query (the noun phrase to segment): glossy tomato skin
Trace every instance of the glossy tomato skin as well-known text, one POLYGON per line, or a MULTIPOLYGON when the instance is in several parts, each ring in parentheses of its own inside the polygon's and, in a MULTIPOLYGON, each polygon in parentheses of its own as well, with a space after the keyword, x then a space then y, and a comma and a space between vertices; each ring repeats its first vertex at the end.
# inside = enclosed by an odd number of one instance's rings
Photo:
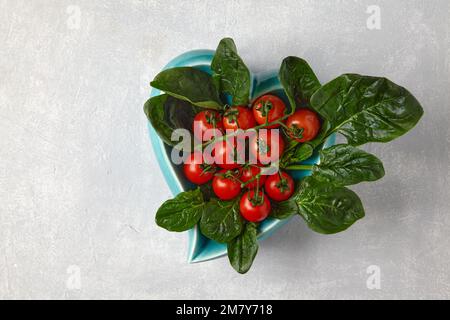
POLYGON ((277 139, 273 141, 272 136, 271 130, 268 130, 266 135, 260 133, 256 135, 251 138, 249 144, 250 152, 253 158, 258 160, 259 164, 268 164, 272 161, 273 162, 278 160, 282 155, 285 148, 285 144, 280 131, 277 139), (274 149, 273 145, 278 145, 278 155, 272 154, 274 149), (273 155, 274 159, 271 159, 273 155))
POLYGON ((262 198, 261 202, 256 206, 252 203, 251 199, 253 199, 255 195, 256 190, 250 190, 243 195, 240 201, 240 211, 243 218, 250 222, 256 222, 254 223, 260 222, 266 219, 269 215, 271 211, 271 205, 269 200, 263 192, 259 191, 259 197, 262 198))
POLYGON ((303 138, 297 138, 295 134, 293 133, 290 134, 292 138, 299 142, 307 142, 312 140, 318 135, 321 126, 319 117, 316 113, 308 109, 300 109, 287 119, 286 125, 295 132, 297 130, 302 129, 303 131, 301 134, 303 138))
MULTIPOLYGON (((250 166, 242 168, 240 172, 240 180, 244 183, 248 182, 259 174, 261 173, 261 168, 257 166, 253 165, 250 165, 250 166)), ((254 189, 258 186, 261 190, 267 178, 267 176, 262 174, 259 178, 259 182, 258 184, 258 180, 254 180, 246 185, 246 188, 250 189, 254 189)))
POLYGON ((293 194, 295 186, 293 178, 285 172, 281 172, 270 176, 266 179, 265 186, 265 192, 271 199, 279 202, 288 200, 293 194))
POLYGON ((214 166, 209 166, 204 164, 202 154, 199 152, 195 152, 190 155, 188 159, 185 163, 183 167, 184 174, 189 181, 197 185, 202 185, 208 182, 213 179, 214 175, 214 166))
POLYGON ((222 117, 220 113, 216 111, 212 110, 206 110, 200 112, 195 116, 193 124, 193 131, 196 138, 201 141, 205 141, 210 139, 205 139, 204 135, 207 130, 214 129, 219 130, 222 135, 224 130, 222 117))
MULTIPOLYGON (((242 155, 244 150, 237 150, 237 145, 236 138, 229 138, 229 139, 217 141, 214 145, 212 154, 216 165, 223 169, 229 170, 233 170, 241 167, 244 164, 239 164, 237 159, 238 159, 239 155, 242 155)), ((243 162, 245 161, 238 161, 243 162)))
POLYGON ((241 190, 241 184, 239 180, 231 174, 230 176, 227 176, 227 170, 221 170, 214 178, 212 184, 214 192, 219 199, 224 200, 231 200, 235 198, 240 194, 241 190))
POLYGON ((256 126, 256 122, 254 118, 252 110, 244 106, 235 106, 228 109, 225 113, 223 119, 223 126, 225 130, 239 130, 237 129, 247 130, 256 126))
MULTIPOLYGON (((279 97, 272 95, 264 95, 256 100, 253 105, 253 112, 255 120, 258 124, 262 125, 273 122, 281 118, 285 115, 286 107, 284 103, 279 97), (271 110, 265 110, 265 105, 271 110)), ((277 128, 281 125, 278 124, 266 127, 269 129, 277 128)))

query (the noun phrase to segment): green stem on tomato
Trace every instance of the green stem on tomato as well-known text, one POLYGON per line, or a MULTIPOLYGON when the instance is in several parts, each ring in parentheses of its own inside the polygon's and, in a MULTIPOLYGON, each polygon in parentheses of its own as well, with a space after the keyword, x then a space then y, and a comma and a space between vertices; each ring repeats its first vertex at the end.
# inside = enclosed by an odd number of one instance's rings
POLYGON ((278 120, 273 123, 278 124, 282 127, 287 130, 291 130, 290 129, 283 121, 279 120, 278 120))
POLYGON ((241 185, 241 188, 245 188, 248 185, 256 180, 258 180, 258 184, 259 184, 259 180, 261 176, 261 173, 257 174, 257 175, 253 177, 249 180, 244 183, 244 181, 241 185))
POLYGON ((258 206, 260 204, 259 193, 259 182, 256 186, 256 194, 254 194, 254 206, 258 206))
POLYGON ((232 176, 231 179, 236 181, 241 184, 242 187, 243 181, 242 180, 235 176, 232 176))

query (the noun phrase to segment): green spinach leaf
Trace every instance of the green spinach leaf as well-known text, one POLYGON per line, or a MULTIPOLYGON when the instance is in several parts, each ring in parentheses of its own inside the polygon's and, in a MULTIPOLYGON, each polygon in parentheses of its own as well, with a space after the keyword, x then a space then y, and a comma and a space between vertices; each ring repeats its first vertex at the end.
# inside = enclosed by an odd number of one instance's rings
POLYGON ((344 187, 340 187, 329 183, 319 181, 311 177, 306 177, 300 184, 299 189, 294 196, 299 208, 299 213, 303 218, 311 229, 319 233, 326 234, 334 234, 346 230, 358 220, 364 217, 365 213, 360 198, 352 191, 344 187))
POLYGON ((315 179, 341 186, 347 186, 357 184, 364 181, 375 181, 381 179, 385 173, 383 165, 379 159, 373 155, 349 145, 341 144, 320 151, 320 164, 314 166, 312 175, 315 179))
POLYGON ((230 263, 237 272, 244 274, 248 272, 251 267, 254 260, 256 256, 258 251, 257 232, 257 225, 253 223, 247 223, 244 228, 242 233, 227 244, 228 256, 230 263))
POLYGON ((313 93, 319 89, 321 85, 317 77, 307 62, 300 58, 291 56, 284 59, 279 72, 279 79, 288 97, 292 108, 294 109, 298 106, 300 102, 309 102, 313 93))
POLYGON ((272 208, 271 217, 277 219, 282 220, 287 219, 299 213, 299 209, 294 197, 289 198, 291 199, 281 202, 273 202, 272 204, 272 208))
POLYGON ((205 203, 201 192, 198 187, 196 190, 183 192, 178 195, 173 199, 166 201, 158 210, 156 214, 156 221, 157 225, 169 231, 180 232, 186 231, 194 227, 200 219, 203 213, 205 207, 205 203))
POLYGON ((229 38, 224 38, 220 43, 216 51, 211 67, 214 73, 214 77, 218 82, 221 91, 232 96, 232 105, 247 105, 249 102, 251 83, 250 71, 239 56, 235 44, 233 40, 229 38))
POLYGON ((369 142, 388 142, 404 134, 414 127, 423 115, 423 109, 414 96, 404 88, 384 78, 365 76, 354 74, 345 74, 326 84, 314 93, 311 99, 311 106, 325 119, 329 121, 334 132, 338 132, 344 135, 350 144, 357 146, 369 142))
POLYGON ((152 87, 159 89, 176 98, 187 101, 192 104, 201 107, 213 109, 222 109, 223 105, 220 99, 218 91, 214 84, 211 76, 207 73, 191 67, 178 67, 163 71, 157 75, 151 83, 152 87))
POLYGON ((285 168, 293 164, 298 163, 309 158, 313 155, 314 149, 311 145, 304 143, 303 144, 291 139, 288 142, 285 150, 281 157, 280 162, 280 167, 285 168))
POLYGON ((172 134, 175 129, 182 128, 192 131, 192 125, 196 113, 194 107, 190 103, 172 97, 166 94, 165 94, 151 98, 144 104, 144 111, 148 119, 160 138, 167 144, 174 147, 179 142, 171 140, 172 134))
POLYGON ((227 243, 242 233, 244 222, 239 211, 239 200, 231 201, 223 201, 212 198, 207 204, 200 222, 200 229, 203 235, 215 241, 222 243, 227 243))

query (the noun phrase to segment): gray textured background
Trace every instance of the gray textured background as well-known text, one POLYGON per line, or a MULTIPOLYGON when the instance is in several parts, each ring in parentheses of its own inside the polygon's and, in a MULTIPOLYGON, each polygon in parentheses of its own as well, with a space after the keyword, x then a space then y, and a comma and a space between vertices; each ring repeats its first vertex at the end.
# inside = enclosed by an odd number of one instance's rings
POLYGON ((450 108, 450 1, 423 1, 155 1, 134 0, 100 1, 0 0, 0 298, 340 298, 450 298, 450 215, 448 202, 450 197, 450 108), (307 229, 301 219, 296 219, 262 244, 253 268, 246 276, 237 275, 224 259, 197 265, 186 264, 186 235, 169 233, 156 227, 153 221, 156 208, 170 196, 147 137, 146 120, 141 108, 149 93, 148 82, 168 60, 185 51, 196 48, 214 48, 223 36, 233 36, 244 59, 254 71, 277 68, 286 55, 300 55, 309 61, 322 81, 327 81, 346 71, 386 76, 410 89, 422 103, 426 113, 421 123, 411 133, 388 145, 370 145, 366 148, 385 161, 387 176, 382 181, 356 187, 366 206, 367 217, 345 233, 333 236, 318 235, 307 229), (381 30, 369 30, 366 25, 368 6, 373 4, 381 7, 381 30), (366 285, 367 268, 372 265, 380 266, 381 290, 369 290, 366 285), (79 289, 70 284, 73 270, 80 270, 81 285, 79 289), (74 19, 78 7, 81 15, 79 27, 74 19))

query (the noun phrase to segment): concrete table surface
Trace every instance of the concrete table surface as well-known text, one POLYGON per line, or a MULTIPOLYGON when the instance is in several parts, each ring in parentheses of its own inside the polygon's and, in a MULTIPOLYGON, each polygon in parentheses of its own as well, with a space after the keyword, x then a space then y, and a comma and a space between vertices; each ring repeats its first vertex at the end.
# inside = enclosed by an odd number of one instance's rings
POLYGON ((450 298, 450 182, 450 2, 446 0, 424 1, 230 1, 60 0, 0 0, 0 298, 86 299, 93 298, 141 299, 198 298, 325 299, 450 298), (354 187, 364 201, 367 216, 345 233, 329 236, 314 234, 298 217, 262 244, 252 270, 245 276, 236 274, 225 259, 194 265, 186 264, 186 234, 171 234, 154 224, 154 214, 159 205, 171 196, 156 162, 148 137, 142 106, 149 94, 149 82, 167 61, 185 51, 198 48, 215 48, 219 40, 227 35, 234 38, 242 56, 253 71, 277 69, 284 56, 296 55, 307 59, 324 83, 345 72, 385 76, 408 88, 423 104, 426 116, 412 132, 390 144, 370 144, 364 148, 384 160, 387 176, 381 181, 354 187))

